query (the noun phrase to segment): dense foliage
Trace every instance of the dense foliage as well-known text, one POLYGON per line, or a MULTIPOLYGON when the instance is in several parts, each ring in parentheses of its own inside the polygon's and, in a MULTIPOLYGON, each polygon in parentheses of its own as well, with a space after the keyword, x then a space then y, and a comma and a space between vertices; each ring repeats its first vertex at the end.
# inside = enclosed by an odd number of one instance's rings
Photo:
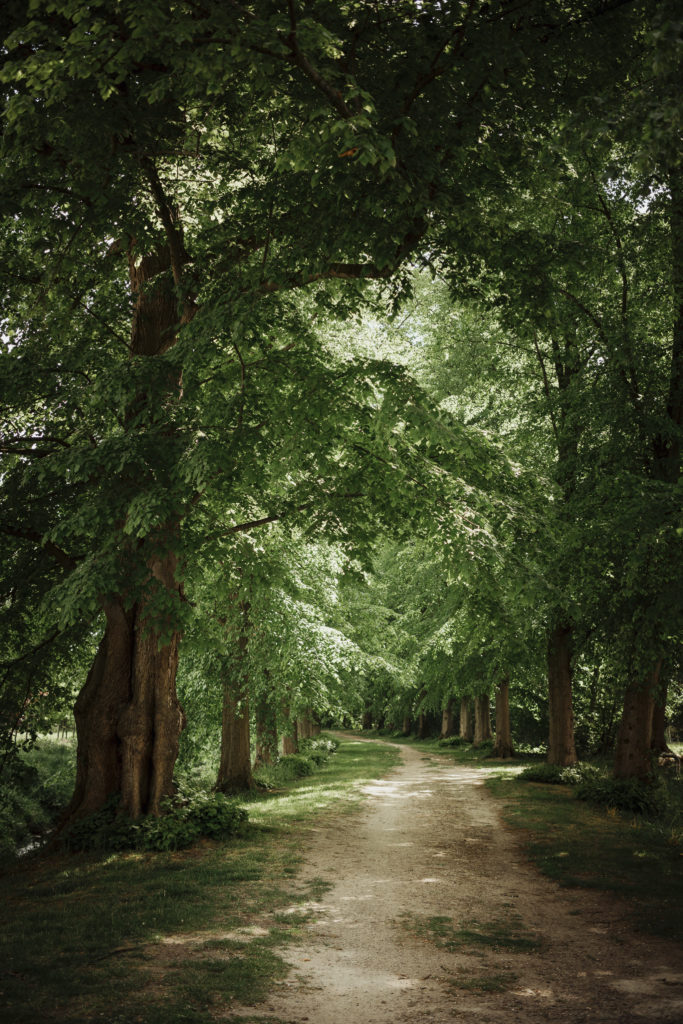
POLYGON ((34 0, 3 9, 0 324, 0 533, 0 758, 7 774, 19 749, 75 712, 79 736, 77 783, 65 821, 117 807, 130 820, 162 814, 175 790, 174 773, 219 747, 218 787, 226 792, 252 786, 250 748, 266 766, 328 721, 411 728, 466 732, 474 700, 476 743, 489 741, 489 697, 496 695, 496 754, 509 757, 513 739, 547 746, 551 763, 568 766, 581 752, 614 750, 617 776, 648 778, 667 723, 680 724, 683 525, 680 512, 683 403, 683 207, 680 147, 680 23, 674 2, 397 2, 134 3, 34 0))

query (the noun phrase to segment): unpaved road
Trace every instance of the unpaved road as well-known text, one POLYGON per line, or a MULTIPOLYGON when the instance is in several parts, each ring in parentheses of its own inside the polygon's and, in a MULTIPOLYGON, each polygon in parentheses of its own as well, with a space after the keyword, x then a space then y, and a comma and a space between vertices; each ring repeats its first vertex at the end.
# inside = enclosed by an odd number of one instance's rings
POLYGON ((322 878, 333 884, 319 904, 303 943, 285 953, 295 970, 258 1012, 258 1019, 317 1024, 441 1024, 447 1022, 526 1024, 550 1021, 565 1024, 681 1024, 683 1020, 683 950, 664 941, 633 935, 620 907, 606 897, 561 889, 540 875, 524 860, 513 836, 502 827, 497 805, 484 787, 482 771, 453 765, 450 760, 402 747, 403 764, 386 779, 366 787, 367 802, 361 814, 345 816, 312 833, 306 852, 304 878, 322 878), (449 926, 538 940, 532 949, 459 940, 448 949, 442 943, 455 937, 449 926), (449 919, 442 924, 441 947, 425 925, 433 916, 449 919))

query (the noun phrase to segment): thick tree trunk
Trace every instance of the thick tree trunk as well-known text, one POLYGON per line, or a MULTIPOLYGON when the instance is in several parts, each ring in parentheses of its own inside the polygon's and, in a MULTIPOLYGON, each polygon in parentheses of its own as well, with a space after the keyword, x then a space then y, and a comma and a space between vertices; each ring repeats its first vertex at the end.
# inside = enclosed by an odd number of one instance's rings
POLYGON ((547 650, 547 662, 549 697, 549 739, 547 759, 548 763, 564 766, 576 763, 577 759, 574 737, 574 724, 572 700, 572 677, 571 654, 572 628, 566 621, 555 624, 549 635, 547 650))
POLYGON ((495 716, 496 724, 496 738, 492 753, 492 757, 503 758, 510 758, 515 756, 512 740, 510 719, 509 696, 509 677, 502 677, 496 692, 495 716))
MULTIPOLYGON (((175 683, 178 660, 179 635, 168 621, 156 622, 154 593, 180 601, 180 587, 175 578, 176 560, 171 550, 178 533, 177 523, 158 529, 134 548, 126 535, 122 535, 122 560, 129 559, 132 579, 140 576, 141 562, 147 577, 145 598, 129 608, 130 595, 102 599, 106 629, 86 681, 74 708, 78 735, 77 774, 74 794, 62 820, 63 824, 97 810, 114 794, 121 794, 120 811, 133 817, 159 813, 162 799, 173 794, 173 771, 185 717, 177 699, 175 683), (159 632, 167 633, 170 625, 170 638, 161 646, 159 632)), ((164 247, 137 260, 132 248, 129 257, 130 286, 135 300, 130 348, 132 357, 154 359, 168 350, 176 342, 176 329, 179 318, 177 298, 171 277, 170 249, 164 247)), ((153 421, 156 413, 163 415, 163 406, 158 395, 141 391, 126 411, 125 421, 128 431, 141 430, 141 421, 153 421)), ((170 401, 179 398, 179 377, 177 371, 169 370, 164 386, 170 401)), ((135 489, 138 480, 127 481, 135 489)))
POLYGON ((277 721, 275 710, 272 701, 267 694, 262 693, 257 700, 255 708, 255 722, 256 744, 254 768, 263 765, 269 765, 273 763, 277 755, 278 744, 277 721))
POLYGON ((372 714, 370 710, 366 710, 363 714, 361 726, 363 730, 368 730, 372 729, 372 714))
POLYGON ((666 733, 666 709, 668 690, 668 684, 660 684, 654 700, 652 724, 651 737, 651 751, 656 754, 669 753, 673 753, 667 742, 666 733))
POLYGON ((475 696, 475 710, 474 745, 475 747, 492 738, 492 734, 490 716, 490 699, 488 694, 475 696))
POLYGON ((417 733, 417 739, 424 739, 428 738, 429 730, 428 715, 424 713, 420 713, 418 716, 417 733))
POLYGON ((614 776, 620 778, 636 778, 648 781, 652 776, 652 758, 651 747, 654 698, 657 691, 662 663, 660 659, 649 678, 644 684, 634 680, 629 686, 625 694, 623 711, 618 733, 615 753, 614 776))
POLYGON ((317 716, 314 716, 312 722, 312 736, 318 736, 321 734, 322 728, 317 716))
POLYGON ((460 715, 459 734, 461 738, 471 743, 474 738, 474 723, 471 708, 471 701, 469 697, 462 697, 460 705, 460 715))
POLYGON ((411 734, 412 724, 412 720, 410 716, 404 716, 402 726, 401 734, 406 737, 411 734))
POLYGON ((248 790, 254 787, 251 764, 248 680, 245 664, 248 644, 249 628, 249 605, 245 602, 240 602, 241 625, 235 656, 230 662, 223 684, 223 695, 221 753, 219 770, 215 788, 221 792, 230 793, 248 790))
POLYGON ((453 735, 455 731, 454 710, 454 698, 450 697, 442 712, 442 720, 440 738, 447 738, 453 735))

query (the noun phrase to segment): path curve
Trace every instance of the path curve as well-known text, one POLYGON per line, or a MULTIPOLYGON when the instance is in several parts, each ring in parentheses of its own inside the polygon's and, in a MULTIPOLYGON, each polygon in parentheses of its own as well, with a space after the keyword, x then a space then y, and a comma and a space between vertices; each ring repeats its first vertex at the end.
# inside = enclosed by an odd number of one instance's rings
POLYGON ((503 828, 497 805, 484 786, 484 772, 402 746, 402 764, 385 779, 363 787, 368 799, 361 813, 337 818, 309 835, 303 880, 319 877, 333 884, 319 905, 302 944, 286 951, 294 972, 258 1011, 259 1019, 318 1024, 455 1024, 518 1024, 679 1024, 683 1019, 683 958, 680 946, 633 934, 617 902, 577 890, 564 890, 538 873, 524 858, 513 835, 503 828), (454 927, 514 928, 519 936, 538 939, 538 947, 530 950, 467 944, 456 949, 441 948, 423 932, 426 921, 436 916, 453 920, 454 927))

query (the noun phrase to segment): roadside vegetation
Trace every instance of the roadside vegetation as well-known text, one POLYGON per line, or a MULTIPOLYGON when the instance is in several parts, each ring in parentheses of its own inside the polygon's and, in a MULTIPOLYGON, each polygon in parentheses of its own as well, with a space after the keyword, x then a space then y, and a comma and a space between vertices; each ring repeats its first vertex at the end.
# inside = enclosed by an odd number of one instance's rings
MULTIPOLYGON (((278 779, 276 766, 270 769, 270 788, 256 790, 239 806, 248 808, 249 824, 239 835, 223 841, 206 839, 182 851, 57 852, 23 859, 0 878, 0 898, 5 909, 0 951, 3 967, 0 988, 6 1019, 17 1023, 105 1019, 112 1024, 206 1024, 235 1003, 255 1006, 288 971, 282 953, 311 915, 311 902, 320 899, 328 884, 318 879, 303 885, 296 880, 309 826, 322 817, 348 812, 361 799, 360 786, 383 775, 399 760, 396 749, 348 740, 311 775, 278 779)), ((286 758, 282 775, 291 772, 286 758)), ((62 745, 65 758, 71 746, 62 745)))
MULTIPOLYGON (((679 913, 683 898, 683 778, 671 770, 660 770, 649 786, 634 780, 613 779, 606 758, 593 758, 564 769, 543 762, 541 751, 518 752, 517 757, 500 761, 491 757, 492 741, 475 746, 457 737, 441 740, 387 735, 380 738, 422 749, 426 755, 447 755, 457 763, 481 770, 488 788, 501 803, 504 823, 519 833, 526 854, 543 873, 564 886, 603 891, 624 901, 636 928, 666 938, 683 941, 683 922, 679 913)), ((680 744, 672 745, 679 754, 683 751, 680 744)))

